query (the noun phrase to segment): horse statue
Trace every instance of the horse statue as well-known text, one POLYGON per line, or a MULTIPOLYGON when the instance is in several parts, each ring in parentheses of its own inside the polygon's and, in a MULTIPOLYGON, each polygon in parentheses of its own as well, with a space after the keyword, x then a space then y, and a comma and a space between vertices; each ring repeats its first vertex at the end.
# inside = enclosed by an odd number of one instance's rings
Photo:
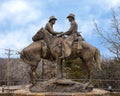
MULTIPOLYGON (((81 45, 79 46, 82 46, 82 49, 80 53, 78 53, 76 49, 73 47, 72 49, 72 52, 70 56, 66 58, 64 58, 64 60, 71 59, 73 59, 80 58, 85 66, 86 66, 87 72, 87 78, 89 81, 87 82, 91 82, 92 81, 93 71, 93 61, 95 61, 95 64, 96 62, 98 68, 101 70, 100 57, 100 51, 96 48, 89 44, 85 41, 79 41, 82 43, 77 43, 81 45)), ((41 28, 34 37, 33 39, 36 40, 44 40, 46 43, 50 52, 53 57, 54 58, 55 58, 57 65, 57 78, 61 78, 63 77, 62 66, 62 61, 63 59, 58 58, 61 56, 62 52, 61 52, 62 50, 61 45, 62 37, 51 36, 51 35, 46 29, 42 28, 41 28)), ((75 46, 75 44, 73 41, 73 45, 74 47, 75 46)), ((42 55, 40 52, 40 51, 36 54, 38 54, 38 53, 42 55)), ((40 56, 39 59, 40 61, 40 56)))
MULTIPOLYGON (((20 53, 20 57, 24 63, 28 64, 29 65, 30 65, 29 75, 30 77, 30 81, 33 85, 38 81, 39 77, 39 76, 36 71, 36 69, 38 66, 38 65, 42 58, 45 59, 52 60, 50 61, 55 61, 55 57, 54 59, 50 53, 49 49, 47 47, 46 43, 42 40, 37 40, 38 36, 37 38, 39 32, 37 32, 37 35, 36 33, 34 37, 33 35, 33 41, 35 42, 33 42, 28 46, 23 49, 20 53)), ((41 31, 41 30, 42 29, 38 30, 41 31)))

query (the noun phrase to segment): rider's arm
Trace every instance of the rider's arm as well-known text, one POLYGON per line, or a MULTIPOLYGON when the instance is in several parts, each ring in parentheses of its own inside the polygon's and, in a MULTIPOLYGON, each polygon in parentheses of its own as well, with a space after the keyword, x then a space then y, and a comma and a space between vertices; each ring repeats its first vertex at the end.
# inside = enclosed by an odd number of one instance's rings
POLYGON ((58 33, 56 32, 55 32, 50 24, 48 23, 46 26, 48 31, 53 35, 56 35, 58 33))
POLYGON ((71 26, 68 31, 64 33, 64 35, 68 35, 72 34, 72 33, 74 30, 76 26, 75 23, 71 23, 71 26))

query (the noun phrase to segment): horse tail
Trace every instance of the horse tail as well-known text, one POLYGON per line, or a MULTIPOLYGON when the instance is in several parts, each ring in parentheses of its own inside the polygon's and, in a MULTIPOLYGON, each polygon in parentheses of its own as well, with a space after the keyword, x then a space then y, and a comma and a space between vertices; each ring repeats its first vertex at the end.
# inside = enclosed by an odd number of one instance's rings
POLYGON ((29 57, 24 50, 24 48, 20 53, 20 59, 25 63, 32 65, 34 62, 31 61, 29 57))
POLYGON ((99 69, 100 70, 102 71, 100 60, 100 51, 96 48, 94 57, 95 61, 96 62, 99 69))
POLYGON ((20 58, 23 62, 28 63, 28 61, 25 54, 24 50, 23 49, 20 53, 20 58))

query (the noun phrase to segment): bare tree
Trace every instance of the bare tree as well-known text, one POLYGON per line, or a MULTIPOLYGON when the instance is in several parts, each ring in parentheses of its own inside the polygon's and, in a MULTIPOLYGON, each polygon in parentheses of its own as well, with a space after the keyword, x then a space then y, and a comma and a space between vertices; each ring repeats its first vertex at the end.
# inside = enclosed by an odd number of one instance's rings
POLYGON ((116 56, 117 60, 120 60, 120 21, 119 17, 113 9, 112 12, 112 18, 110 26, 111 27, 107 30, 109 31, 106 31, 103 29, 97 26, 99 25, 94 21, 95 29, 98 34, 102 40, 101 40, 104 45, 106 45, 107 49, 111 52, 116 56))

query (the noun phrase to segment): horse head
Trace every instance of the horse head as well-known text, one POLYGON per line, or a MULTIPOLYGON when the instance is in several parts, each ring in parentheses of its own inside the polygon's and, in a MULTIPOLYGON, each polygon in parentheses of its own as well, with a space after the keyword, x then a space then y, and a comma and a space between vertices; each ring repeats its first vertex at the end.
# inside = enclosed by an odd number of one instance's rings
POLYGON ((37 32, 32 38, 32 39, 34 42, 39 40, 43 39, 43 35, 44 37, 43 32, 44 29, 42 27, 41 29, 37 31, 37 32))

